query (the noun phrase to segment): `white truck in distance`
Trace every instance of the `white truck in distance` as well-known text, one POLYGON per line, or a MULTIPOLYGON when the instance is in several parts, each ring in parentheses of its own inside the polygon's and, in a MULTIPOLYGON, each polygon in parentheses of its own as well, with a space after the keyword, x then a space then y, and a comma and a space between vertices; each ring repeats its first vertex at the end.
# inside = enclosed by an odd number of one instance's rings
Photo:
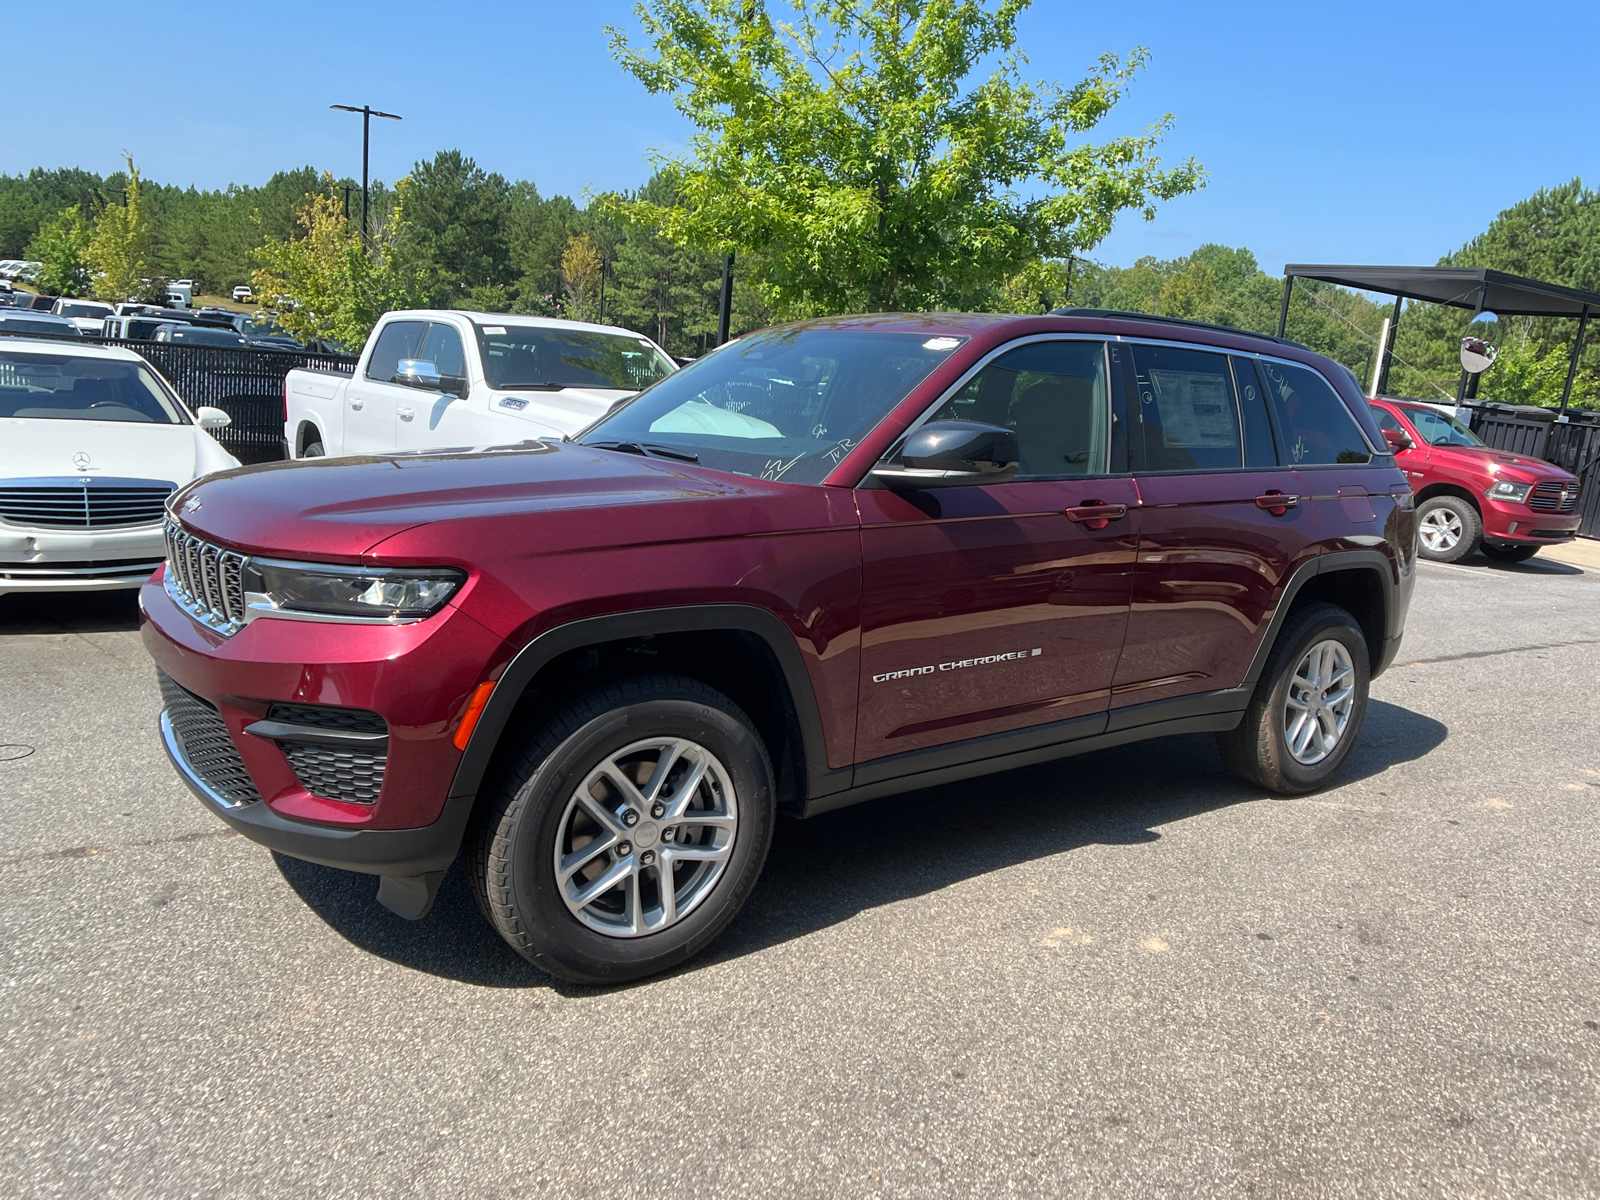
POLYGON ((587 427, 621 401, 676 369, 675 362, 650 339, 626 329, 554 319, 458 311, 408 310, 386 313, 368 338, 353 375, 309 368, 291 371, 284 382, 285 434, 291 458, 389 453, 438 448, 502 445, 540 437, 561 437, 587 427))

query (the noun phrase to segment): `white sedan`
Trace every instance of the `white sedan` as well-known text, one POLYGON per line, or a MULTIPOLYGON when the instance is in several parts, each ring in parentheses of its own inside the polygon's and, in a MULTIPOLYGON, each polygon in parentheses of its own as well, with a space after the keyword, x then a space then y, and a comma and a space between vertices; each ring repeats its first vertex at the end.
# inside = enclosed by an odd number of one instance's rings
POLYGON ((230 418, 220 409, 202 407, 192 414, 165 380, 141 356, 122 348, 72 345, 23 337, 0 337, 0 592, 93 591, 139 587, 166 557, 163 524, 166 500, 173 491, 199 476, 240 465, 206 430, 227 426, 230 418))

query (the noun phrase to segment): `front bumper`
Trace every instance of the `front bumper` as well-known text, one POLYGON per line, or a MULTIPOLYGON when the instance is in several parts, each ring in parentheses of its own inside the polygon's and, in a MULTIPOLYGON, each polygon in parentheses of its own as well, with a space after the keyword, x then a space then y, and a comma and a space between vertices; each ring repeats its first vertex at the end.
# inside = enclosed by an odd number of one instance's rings
POLYGON ((160 525, 98 531, 53 530, 0 523, 0 593, 34 592, 97 591, 137 588, 150 578, 166 555, 160 525))
POLYGON ((159 670, 210 710, 218 739, 226 739, 252 784, 243 800, 189 757, 168 710, 162 713, 161 736, 176 769, 206 807, 240 833, 272 849, 324 865, 388 876, 415 876, 445 869, 457 852, 470 801, 445 803, 461 756, 451 738, 472 691, 496 662, 502 641, 456 608, 411 625, 337 625, 263 618, 227 638, 195 622, 172 601, 159 574, 141 590, 142 637, 159 670), (382 786, 372 804, 331 799, 308 792, 279 739, 245 727, 266 723, 273 703, 369 710, 385 718, 388 738, 382 786))
POLYGON ((1512 505, 1485 501, 1483 508, 1484 537, 1491 542, 1531 545, 1545 545, 1558 544, 1576 537, 1582 521, 1581 514, 1576 512, 1561 515, 1540 513, 1530 509, 1525 505, 1512 505))

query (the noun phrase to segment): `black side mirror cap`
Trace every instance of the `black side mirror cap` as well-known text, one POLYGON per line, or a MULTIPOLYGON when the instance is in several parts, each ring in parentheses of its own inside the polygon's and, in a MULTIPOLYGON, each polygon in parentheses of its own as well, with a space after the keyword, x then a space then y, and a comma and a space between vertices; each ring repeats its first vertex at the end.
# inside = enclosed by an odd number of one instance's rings
POLYGON ((1013 479, 1020 462, 1019 444, 1014 430, 972 421, 953 420, 926 423, 907 437, 896 462, 882 464, 873 470, 872 477, 894 490, 905 490, 1004 483, 1013 479))

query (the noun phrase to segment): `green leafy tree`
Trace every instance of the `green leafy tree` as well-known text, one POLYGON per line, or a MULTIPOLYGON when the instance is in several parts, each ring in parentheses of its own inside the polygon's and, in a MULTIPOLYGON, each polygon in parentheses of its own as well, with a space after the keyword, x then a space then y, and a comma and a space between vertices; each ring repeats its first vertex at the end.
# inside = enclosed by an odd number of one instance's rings
POLYGON ((679 243, 715 253, 760 254, 769 301, 782 316, 855 310, 958 308, 981 304, 1030 263, 1098 245, 1124 210, 1154 214, 1156 202, 1194 191, 1203 180, 1192 160, 1164 170, 1154 152, 1171 123, 1170 114, 1143 132, 1096 145, 1080 140, 1118 104, 1148 56, 1141 48, 1124 60, 1107 53, 1085 79, 1070 87, 1024 80, 1015 24, 1027 0, 793 0, 793 22, 774 21, 764 0, 647 0, 636 8, 648 43, 641 49, 615 28, 608 30, 618 59, 651 93, 669 95, 697 129, 684 155, 657 161, 679 173, 684 205, 612 198, 608 208, 679 243), (998 63, 987 79, 971 80, 981 62, 998 63))
POLYGON ((561 268, 567 313, 573 320, 590 321, 598 319, 598 304, 602 277, 603 263, 599 249, 592 237, 585 233, 572 238, 562 256, 561 268))
POLYGON ((149 223, 142 200, 141 177, 131 158, 125 155, 127 178, 121 205, 107 205, 101 209, 95 233, 84 255, 85 263, 94 273, 92 292, 98 298, 115 302, 142 296, 149 291, 151 269, 148 259, 150 239, 149 223))
POLYGON ((84 217, 78 205, 74 205, 60 211, 57 215, 41 225, 26 250, 26 256, 41 263, 34 280, 41 293, 72 297, 86 295, 91 283, 91 272, 85 260, 95 230, 84 217))
POLYGON ((307 196, 297 221, 302 235, 282 242, 268 238, 256 250, 262 266, 252 273, 252 285, 286 331, 303 340, 328 340, 351 349, 361 347, 380 315, 395 308, 422 307, 426 301, 423 272, 394 251, 405 221, 403 202, 397 202, 388 225, 364 247, 359 232, 343 216, 342 205, 326 192, 307 196))

